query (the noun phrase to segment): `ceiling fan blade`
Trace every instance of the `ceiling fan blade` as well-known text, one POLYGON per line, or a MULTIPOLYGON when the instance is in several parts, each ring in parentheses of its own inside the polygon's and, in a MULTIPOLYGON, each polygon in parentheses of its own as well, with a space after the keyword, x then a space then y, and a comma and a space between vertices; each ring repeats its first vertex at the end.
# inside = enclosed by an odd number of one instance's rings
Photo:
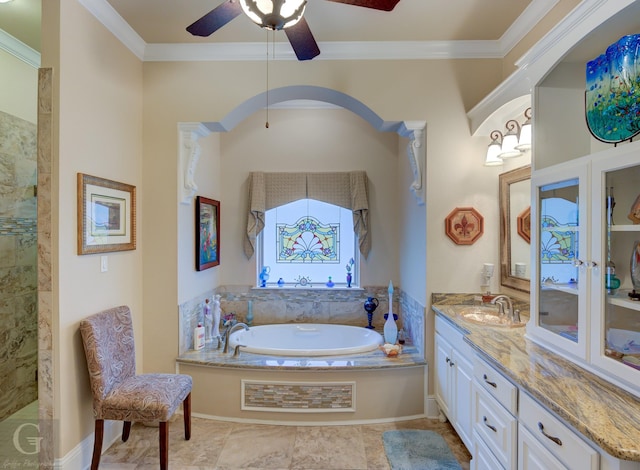
POLYGON ((187 27, 186 30, 193 35, 205 37, 208 36, 228 23, 242 13, 242 9, 239 2, 227 0, 211 11, 187 27))
POLYGON ((328 0, 334 2, 369 8, 379 10, 388 11, 392 11, 397 4, 401 0, 328 0))
POLYGON ((299 22, 292 26, 285 29, 284 30, 295 53, 298 59, 302 61, 312 59, 320 54, 320 50, 304 17, 299 20, 299 22))

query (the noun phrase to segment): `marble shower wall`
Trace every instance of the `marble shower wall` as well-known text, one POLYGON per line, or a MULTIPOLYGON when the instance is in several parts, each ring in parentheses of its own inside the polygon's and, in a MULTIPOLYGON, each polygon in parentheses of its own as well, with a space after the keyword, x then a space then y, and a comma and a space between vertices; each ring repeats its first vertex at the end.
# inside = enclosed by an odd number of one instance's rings
POLYGON ((36 379, 38 351, 37 274, 36 173, 36 125, 0 111, 0 356, 2 360, 0 367, 0 420, 35 400, 37 396, 37 383, 36 379))
MULTIPOLYGON (((180 355, 193 347, 193 332, 198 322, 203 322, 203 307, 206 298, 211 299, 216 293, 221 295, 221 309, 223 314, 234 312, 239 321, 245 321, 249 299, 253 302, 253 325, 279 323, 332 323, 359 326, 365 326, 369 323, 363 305, 368 296, 379 298, 379 308, 374 312, 372 323, 377 331, 382 333, 385 313, 389 311, 388 302, 387 286, 371 286, 360 289, 268 289, 252 288, 248 286, 220 286, 217 290, 213 290, 179 305, 180 355)), ((424 352, 424 308, 400 289, 395 289, 393 301, 393 312, 399 314, 398 328, 404 328, 408 335, 407 339, 424 352)))

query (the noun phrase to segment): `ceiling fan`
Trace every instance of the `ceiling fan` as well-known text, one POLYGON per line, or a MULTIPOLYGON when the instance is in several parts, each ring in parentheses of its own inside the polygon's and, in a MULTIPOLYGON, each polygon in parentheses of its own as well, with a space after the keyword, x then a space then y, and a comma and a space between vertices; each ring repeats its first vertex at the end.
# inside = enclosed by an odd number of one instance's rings
MULTIPOLYGON (((250 19, 261 27, 273 30, 284 30, 291 45, 296 55, 299 60, 310 60, 320 54, 319 48, 303 15, 307 0, 227 0, 190 25, 185 29, 193 35, 205 37, 210 35, 244 12, 250 19)), ((333 2, 386 11, 391 11, 400 0, 327 0, 333 2)))

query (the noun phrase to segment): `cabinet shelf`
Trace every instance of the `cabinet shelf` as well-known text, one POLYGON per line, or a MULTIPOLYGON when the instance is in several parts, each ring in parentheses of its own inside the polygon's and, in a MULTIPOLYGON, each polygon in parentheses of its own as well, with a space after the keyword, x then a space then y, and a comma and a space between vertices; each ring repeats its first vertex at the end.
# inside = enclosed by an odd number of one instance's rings
POLYGON ((579 291, 578 290, 578 283, 567 284, 569 283, 557 284, 559 283, 553 284, 545 284, 547 283, 541 285, 541 290, 552 290, 559 291, 574 295, 578 295, 579 291))
POLYGON ((628 297, 628 293, 632 291, 629 289, 619 289, 615 295, 607 295, 607 303, 618 306, 626 308, 632 310, 640 311, 640 301, 636 301, 632 300, 628 297))
POLYGON ((640 224, 635 225, 631 224, 626 224, 622 225, 613 225, 608 228, 612 232, 640 232, 640 224))

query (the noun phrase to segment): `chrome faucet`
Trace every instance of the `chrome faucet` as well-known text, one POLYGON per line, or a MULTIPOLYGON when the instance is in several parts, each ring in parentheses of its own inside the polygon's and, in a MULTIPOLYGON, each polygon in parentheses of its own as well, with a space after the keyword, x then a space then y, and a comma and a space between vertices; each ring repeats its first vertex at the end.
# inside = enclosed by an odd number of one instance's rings
POLYGON ((490 304, 498 305, 500 315, 506 315, 510 316, 512 322, 520 323, 520 311, 513 308, 513 304, 511 299, 506 295, 498 295, 491 300, 490 304), (505 311, 505 309, 505 303, 507 307, 505 311))
POLYGON ((246 330, 248 331, 249 330, 249 326, 244 323, 240 322, 238 322, 226 328, 226 329, 223 334, 224 346, 223 353, 228 353, 229 344, 229 340, 231 333, 237 329, 238 327, 242 327, 246 330))

